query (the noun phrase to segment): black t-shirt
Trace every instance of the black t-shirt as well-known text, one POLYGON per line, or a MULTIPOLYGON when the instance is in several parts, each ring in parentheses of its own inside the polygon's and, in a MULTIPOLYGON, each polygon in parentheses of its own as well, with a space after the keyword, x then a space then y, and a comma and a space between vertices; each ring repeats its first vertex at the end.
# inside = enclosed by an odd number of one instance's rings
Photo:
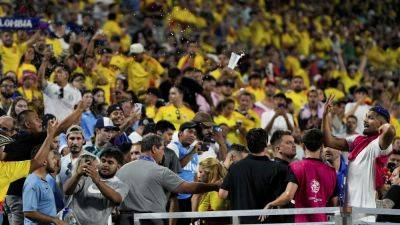
MULTIPOLYGON (((12 137, 16 141, 6 146, 4 150, 7 154, 6 155, 5 161, 15 161, 30 160, 31 158, 32 150, 37 146, 42 145, 47 135, 46 131, 36 134, 30 133, 23 131, 18 133, 12 137)), ((20 179, 11 183, 8 190, 7 195, 13 195, 22 196, 23 186, 25 178, 20 179)))
MULTIPOLYGON (((400 186, 398 185, 392 185, 388 191, 383 199, 391 199, 389 200, 393 201, 394 205, 392 208, 393 209, 400 209, 400 186)), ((400 215, 378 215, 377 218, 377 222, 389 222, 396 223, 400 222, 400 215)))
MULTIPOLYGON (((291 169, 290 170, 289 162, 286 161, 279 158, 275 158, 274 161, 284 172, 286 175, 287 173, 287 179, 285 180, 282 179, 278 189, 280 194, 284 192, 286 189, 288 182, 290 182, 298 184, 298 182, 295 175, 291 169)), ((294 215, 286 215, 282 216, 279 216, 280 222, 283 223, 294 223, 294 215)), ((281 207, 282 208, 294 208, 294 203, 293 205, 290 201, 289 203, 281 207)))
MULTIPOLYGON (((288 178, 287 171, 283 170, 282 167, 265 156, 255 156, 250 154, 249 156, 233 165, 229 168, 228 174, 225 178, 221 188, 228 191, 231 204, 233 210, 239 210, 262 209, 264 208, 266 204, 276 199, 281 194, 280 185, 284 182, 288 183, 288 178)), ((240 218, 241 223, 258 223, 258 217, 246 217, 244 218, 240 218)), ((276 218, 268 217, 266 222, 275 222, 276 218)))
POLYGON ((165 167, 169 168, 172 171, 177 174, 181 169, 181 166, 179 160, 174 151, 168 148, 165 148, 164 152, 164 156, 162 161, 162 165, 165 167))

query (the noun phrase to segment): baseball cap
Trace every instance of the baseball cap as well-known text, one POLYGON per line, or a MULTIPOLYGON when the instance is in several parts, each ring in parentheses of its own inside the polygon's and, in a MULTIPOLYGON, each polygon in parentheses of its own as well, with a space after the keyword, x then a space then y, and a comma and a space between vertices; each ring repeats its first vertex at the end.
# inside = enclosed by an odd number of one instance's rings
POLYGON ((187 129, 197 128, 197 124, 193 122, 186 122, 181 125, 179 131, 180 129, 180 133, 181 132, 187 129))
POLYGON ((73 125, 69 127, 66 133, 67 138, 69 135, 69 134, 76 133, 81 133, 83 136, 83 130, 80 126, 76 125, 73 125))
POLYGON ((140 43, 135 43, 130 46, 130 50, 129 54, 139 54, 144 52, 145 51, 143 45, 140 43))
POLYGON ((119 130, 119 128, 115 126, 110 118, 106 117, 101 117, 103 118, 100 118, 96 121, 95 128, 101 129, 102 128, 110 129, 115 130, 119 130))
POLYGON ((110 106, 109 106, 107 110, 107 114, 108 116, 113 112, 119 110, 123 111, 122 110, 122 109, 119 104, 115 104, 110 106))
POLYGON ((7 145, 13 142, 14 140, 6 136, 0 134, 0 147, 7 145))
POLYGON ((200 123, 204 125, 209 127, 214 125, 213 119, 212 119, 211 115, 205 112, 204 112, 201 111, 196 113, 194 118, 193 118, 192 122, 199 124, 200 123))

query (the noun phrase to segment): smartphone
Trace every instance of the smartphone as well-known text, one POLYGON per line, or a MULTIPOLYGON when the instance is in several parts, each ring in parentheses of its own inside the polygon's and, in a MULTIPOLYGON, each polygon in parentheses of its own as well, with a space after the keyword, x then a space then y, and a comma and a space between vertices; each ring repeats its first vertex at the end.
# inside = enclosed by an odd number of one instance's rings
POLYGON ((222 128, 219 126, 213 126, 213 132, 217 133, 222 132, 222 128))
POLYGON ((197 144, 198 144, 198 141, 196 140, 189 146, 188 150, 188 154, 192 152, 197 144))
POLYGON ((134 103, 134 108, 135 112, 141 113, 142 112, 142 108, 144 106, 140 103, 134 103))

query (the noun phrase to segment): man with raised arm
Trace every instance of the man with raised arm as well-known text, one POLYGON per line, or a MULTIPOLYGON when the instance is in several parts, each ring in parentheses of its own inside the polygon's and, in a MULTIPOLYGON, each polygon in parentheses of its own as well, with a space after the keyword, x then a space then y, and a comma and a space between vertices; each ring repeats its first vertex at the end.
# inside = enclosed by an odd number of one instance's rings
MULTIPOLYGON (((5 162, 7 161, 0 161, 0 171, 2 171, 2 174, 0 178, 0 224, 2 224, 3 216, 3 212, 2 208, 5 197, 10 184, 15 181, 21 178, 28 176, 28 174, 34 171, 43 166, 44 162, 45 161, 50 150, 50 145, 55 137, 58 126, 58 123, 50 123, 47 130, 47 134, 44 141, 39 150, 33 158, 29 160, 20 160, 5 162)), ((13 139, 0 135, 0 153, 2 153, 5 145, 10 145, 13 141, 13 139)))
POLYGON ((392 148, 391 144, 395 136, 396 132, 394 126, 389 123, 390 119, 389 111, 384 108, 377 106, 370 108, 365 117, 363 134, 351 136, 344 138, 338 138, 332 135, 331 128, 331 122, 330 111, 332 107, 332 102, 335 96, 330 96, 325 104, 322 127, 323 133, 323 138, 325 146, 337 149, 343 151, 349 151, 348 184, 348 198, 347 205, 354 207, 376 208, 375 197, 375 172, 374 167, 375 159, 381 155, 387 155, 391 152, 392 148))

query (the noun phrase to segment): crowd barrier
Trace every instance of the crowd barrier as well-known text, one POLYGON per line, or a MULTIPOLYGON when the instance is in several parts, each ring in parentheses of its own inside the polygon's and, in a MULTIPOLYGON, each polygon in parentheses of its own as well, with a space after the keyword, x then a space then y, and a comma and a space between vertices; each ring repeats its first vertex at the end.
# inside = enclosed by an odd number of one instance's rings
MULTIPOLYGON (((400 215, 400 210, 392 209, 362 208, 352 207, 353 208, 329 207, 325 207, 323 208, 310 208, 288 209, 251 210, 216 211, 200 212, 186 212, 164 213, 135 213, 134 218, 134 225, 140 225, 140 220, 146 219, 158 219, 183 218, 200 219, 220 217, 231 217, 233 225, 240 224, 239 217, 244 216, 276 215, 285 215, 308 214, 316 214, 323 213, 328 215, 329 221, 327 222, 301 223, 296 224, 313 224, 352 225, 377 225, 381 224, 388 225, 396 224, 399 225, 400 221, 397 223, 384 223, 365 221, 368 216, 371 220, 371 216, 380 215, 400 215)), ((296 223, 281 223, 278 225, 290 225, 296 223)))

